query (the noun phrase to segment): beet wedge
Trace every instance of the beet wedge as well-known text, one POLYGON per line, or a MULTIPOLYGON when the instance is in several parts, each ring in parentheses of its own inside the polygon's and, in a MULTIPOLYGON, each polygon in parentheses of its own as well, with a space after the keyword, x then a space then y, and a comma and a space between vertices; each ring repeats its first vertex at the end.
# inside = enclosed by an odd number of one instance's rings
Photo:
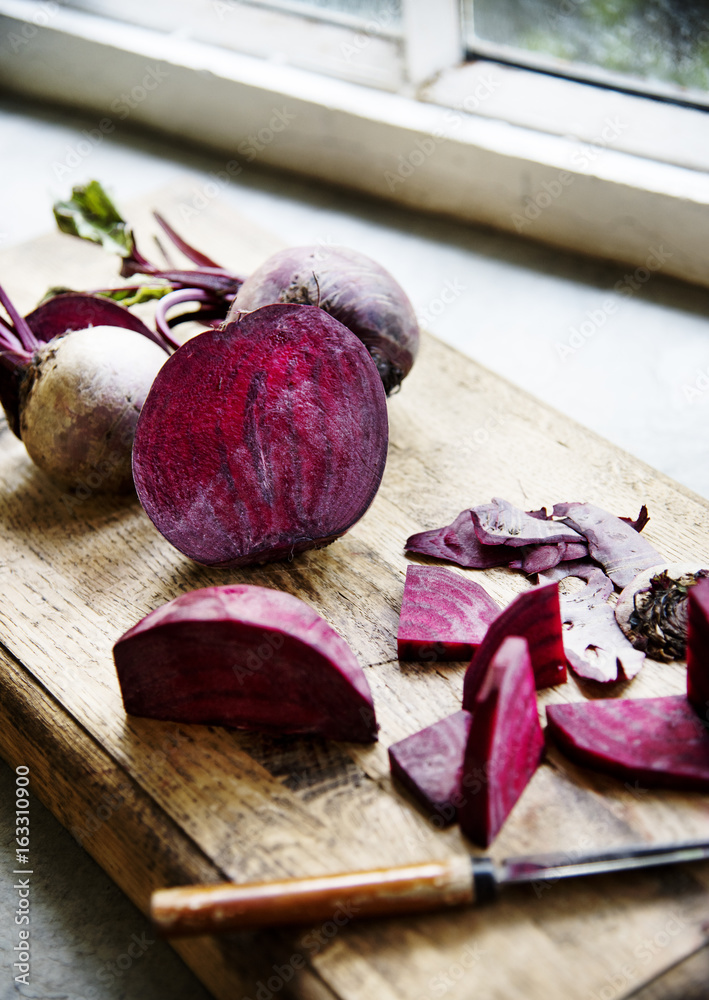
POLYGON ((214 724, 278 734, 317 733, 329 739, 363 742, 376 741, 377 727, 371 693, 365 675, 348 644, 308 605, 289 593, 252 585, 212 586, 184 594, 147 615, 120 638, 114 646, 114 658, 125 708, 128 714, 185 723, 214 724))
POLYGON ((558 589, 558 584, 553 583, 533 588, 522 593, 510 603, 490 625, 466 672, 464 681, 463 708, 472 712, 478 690, 486 675, 489 664, 503 641, 507 636, 521 636, 527 640, 537 689, 564 683, 567 679, 567 661, 564 651, 558 589))
POLYGON ((408 790, 423 808, 432 823, 441 827, 453 822, 457 815, 457 806, 460 800, 461 774, 464 752, 470 729, 472 716, 468 711, 461 710, 433 724, 390 746, 388 750, 391 773, 395 780, 408 790))
POLYGON ((638 787, 661 787, 686 790, 709 790, 709 731, 698 718, 687 698, 682 695, 639 699, 612 699, 578 703, 549 705, 546 710, 549 736, 567 757, 580 765, 609 774, 638 787))
POLYGON ((138 498, 156 527, 176 548, 195 561, 208 565, 237 566, 288 558, 301 551, 324 546, 345 533, 367 510, 379 487, 386 459, 388 430, 385 392, 374 362, 360 340, 337 320, 313 306, 283 304, 264 307, 216 331, 208 331, 186 342, 165 364, 146 399, 137 427, 132 460, 138 498))
POLYGON ((527 642, 520 637, 508 637, 502 642, 490 663, 485 678, 477 693, 472 711, 472 721, 464 754, 458 809, 458 817, 462 832, 478 845, 485 847, 494 839, 531 778, 539 763, 544 749, 544 738, 538 717, 534 678, 527 642))
POLYGON ((499 606, 479 584, 443 567, 408 565, 397 636, 398 657, 403 660, 450 661, 469 659, 480 644, 489 625, 500 612, 499 606))
POLYGON ((709 724, 709 580, 703 579, 689 589, 688 594, 687 659, 687 696, 694 709, 705 723, 709 724))

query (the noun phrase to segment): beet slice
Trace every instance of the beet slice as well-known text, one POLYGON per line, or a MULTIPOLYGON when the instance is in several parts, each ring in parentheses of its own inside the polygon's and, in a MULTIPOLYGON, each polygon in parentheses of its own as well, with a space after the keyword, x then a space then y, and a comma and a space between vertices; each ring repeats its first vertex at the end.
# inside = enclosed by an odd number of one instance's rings
POLYGON ((501 498, 494 498, 490 504, 476 506, 470 510, 476 534, 481 543, 488 545, 497 545, 504 544, 515 547, 537 544, 551 544, 561 542, 584 542, 583 537, 572 527, 565 523, 546 518, 545 511, 525 512, 501 498))
POLYGON ((520 554, 513 548, 501 545, 489 546, 480 542, 475 532, 471 509, 466 509, 460 513, 450 525, 417 533, 409 537, 405 544, 405 550, 412 553, 429 556, 452 562, 465 568, 485 569, 505 565, 520 554))
POLYGON ((183 723, 215 724, 274 733, 318 733, 329 739, 368 742, 376 739, 377 727, 371 693, 362 669, 347 643, 310 607, 294 595, 272 589, 246 584, 208 587, 182 595, 147 615, 116 642, 113 652, 126 713, 183 723))
POLYGON ((385 393, 374 362, 360 340, 336 319, 314 306, 279 304, 259 309, 238 321, 188 340, 164 365, 153 385, 139 418, 133 454, 134 477, 139 500, 156 527, 175 547, 195 561, 209 565, 238 566, 291 557, 294 553, 328 544, 348 530, 367 510, 379 487, 386 458, 388 431, 385 393))
POLYGON ((709 790, 709 733, 697 717, 687 698, 681 695, 641 699, 612 699, 578 703, 549 705, 546 710, 549 735, 563 752, 576 763, 607 773, 636 785, 689 790, 709 790))
POLYGON ((56 295, 42 303, 25 317, 36 338, 45 343, 69 331, 79 330, 94 326, 109 326, 124 327, 135 331, 154 341, 160 346, 165 346, 163 339, 148 327, 133 313, 123 306, 105 297, 81 292, 64 292, 56 295))
POLYGON ((645 659, 645 653, 634 648, 621 630, 616 620, 614 610, 607 601, 614 588, 612 581, 598 568, 591 576, 586 586, 573 594, 561 596, 560 601, 564 647, 568 663, 577 675, 603 683, 613 682, 623 676, 629 680, 638 673, 645 659))
POLYGON ((690 588, 688 594, 687 666, 687 693, 689 701, 706 726, 709 721, 709 580, 703 579, 690 588))
POLYGON ((398 657, 403 660, 448 661, 469 659, 482 640, 489 625, 500 612, 500 608, 481 585, 443 567, 408 565, 397 636, 398 657))
POLYGON ((628 585, 642 570, 652 567, 663 561, 662 557, 646 539, 641 536, 634 526, 635 523, 646 523, 640 515, 637 522, 630 523, 591 504, 574 502, 557 504, 553 508, 554 515, 564 518, 567 524, 588 538, 590 556, 599 563, 616 586, 621 589, 628 585))
POLYGON ((463 707, 472 712, 478 690, 485 677, 490 663, 504 639, 510 636, 521 636, 527 640, 537 689, 566 682, 567 677, 566 660, 563 644, 558 588, 558 584, 553 583, 531 589, 519 595, 508 605, 490 625, 466 672, 464 682, 463 707))
POLYGON ((461 771, 465 748, 472 721, 471 713, 461 710, 390 746, 388 752, 392 776, 413 795, 430 817, 440 817, 445 825, 456 820, 458 803, 460 799, 461 771))
POLYGON ((544 750, 544 737, 538 718, 534 676, 526 640, 511 636, 502 642, 490 663, 484 680, 477 693, 472 711, 472 722, 464 754, 458 813, 461 830, 476 844, 485 847, 494 839, 537 768, 544 750))

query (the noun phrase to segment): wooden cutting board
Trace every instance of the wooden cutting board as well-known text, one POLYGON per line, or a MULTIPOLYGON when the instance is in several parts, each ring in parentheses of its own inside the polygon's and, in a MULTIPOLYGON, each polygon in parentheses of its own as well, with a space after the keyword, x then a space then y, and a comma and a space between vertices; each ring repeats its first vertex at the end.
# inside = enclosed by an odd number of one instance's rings
MULTIPOLYGON (((635 516, 644 502, 652 515, 644 534, 670 560, 709 559, 709 504, 427 335, 412 374, 389 403, 391 448, 381 489, 367 515, 337 543, 288 562, 238 571, 206 569, 189 562, 159 535, 134 499, 89 498, 74 506, 33 467, 18 440, 3 425, 1 450, 0 608, 0 750, 11 765, 29 765, 32 789, 144 911, 152 889, 165 885, 315 874, 451 856, 469 849, 456 828, 441 831, 389 780, 386 749, 390 744, 459 708, 465 666, 398 663, 395 637, 406 566, 402 543, 414 531, 449 523, 464 508, 499 495, 528 509, 567 500, 588 500, 618 514, 635 516), (306 738, 279 738, 126 717, 110 653, 115 639, 150 610, 192 588, 236 581, 281 588, 303 598, 349 641, 366 670, 381 726, 379 744, 365 747, 306 738)), ((181 941, 176 948, 217 998, 288 996, 357 1000, 468 1000, 568 1000, 625 996, 704 944, 709 913, 709 866, 682 870, 552 885, 544 893, 513 893, 487 909, 339 925, 332 921, 303 932, 265 932, 181 941)), ((551 749, 490 851, 497 860, 512 854, 709 837, 709 796, 647 790, 576 768, 551 749)), ((87 288, 116 284, 116 259, 70 237, 54 234, 0 255, 1 282, 27 312, 50 284, 87 288)), ((246 273, 278 245, 214 196, 195 205, 200 186, 186 182, 150 199, 189 240, 223 263, 246 273)), ((637 678, 606 693, 574 681, 540 694, 540 703, 606 696, 648 696, 685 691, 685 665, 648 663, 637 678)), ((530 585, 518 574, 504 569, 469 573, 503 604, 530 585)), ((148 204, 131 207, 147 255, 148 204)))

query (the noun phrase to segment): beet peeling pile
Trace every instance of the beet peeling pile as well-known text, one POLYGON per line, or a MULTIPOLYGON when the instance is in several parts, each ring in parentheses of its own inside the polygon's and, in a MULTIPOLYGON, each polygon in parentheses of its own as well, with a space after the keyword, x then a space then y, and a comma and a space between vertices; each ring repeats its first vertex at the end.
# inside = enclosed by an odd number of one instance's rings
POLYGON ((135 715, 178 722, 215 724, 274 733, 317 733, 327 738, 360 742, 376 741, 377 727, 371 693, 363 671, 346 642, 318 615, 301 600, 287 593, 251 585, 213 586, 184 594, 147 615, 120 638, 114 647, 114 657, 126 711, 135 715))
POLYGON ((375 365, 361 342, 344 326, 318 308, 301 305, 275 305, 262 308, 217 331, 204 333, 184 344, 164 365, 147 399, 138 424, 133 455, 134 480, 140 501, 157 528, 177 549, 196 561, 207 565, 240 566, 287 558, 298 552, 328 544, 348 530, 368 510, 380 483, 387 454, 388 430, 385 393, 375 365))

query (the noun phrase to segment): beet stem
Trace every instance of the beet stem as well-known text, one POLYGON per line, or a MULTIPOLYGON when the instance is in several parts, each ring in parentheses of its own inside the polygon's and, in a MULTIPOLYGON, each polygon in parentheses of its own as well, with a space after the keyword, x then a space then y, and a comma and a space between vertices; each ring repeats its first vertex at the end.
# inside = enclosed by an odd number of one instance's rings
MULTIPOLYGON (((26 321, 19 313, 14 306, 4 289, 0 285, 0 300, 11 320, 14 326, 13 332, 23 349, 30 355, 40 348, 40 344, 26 321)), ((13 345, 9 343, 4 343, 4 346, 11 348, 13 345)))
POLYGON ((167 317, 168 311, 175 305, 186 302, 195 302, 212 303, 214 299, 205 291, 192 288, 174 290, 161 299, 156 310, 155 319, 156 326, 165 339, 176 349, 182 344, 173 337, 167 317))
POLYGON ((155 219, 173 243, 189 260, 201 267, 210 267, 219 268, 220 266, 213 260, 189 244, 183 239, 177 233, 157 211, 153 211, 153 215, 155 219))

